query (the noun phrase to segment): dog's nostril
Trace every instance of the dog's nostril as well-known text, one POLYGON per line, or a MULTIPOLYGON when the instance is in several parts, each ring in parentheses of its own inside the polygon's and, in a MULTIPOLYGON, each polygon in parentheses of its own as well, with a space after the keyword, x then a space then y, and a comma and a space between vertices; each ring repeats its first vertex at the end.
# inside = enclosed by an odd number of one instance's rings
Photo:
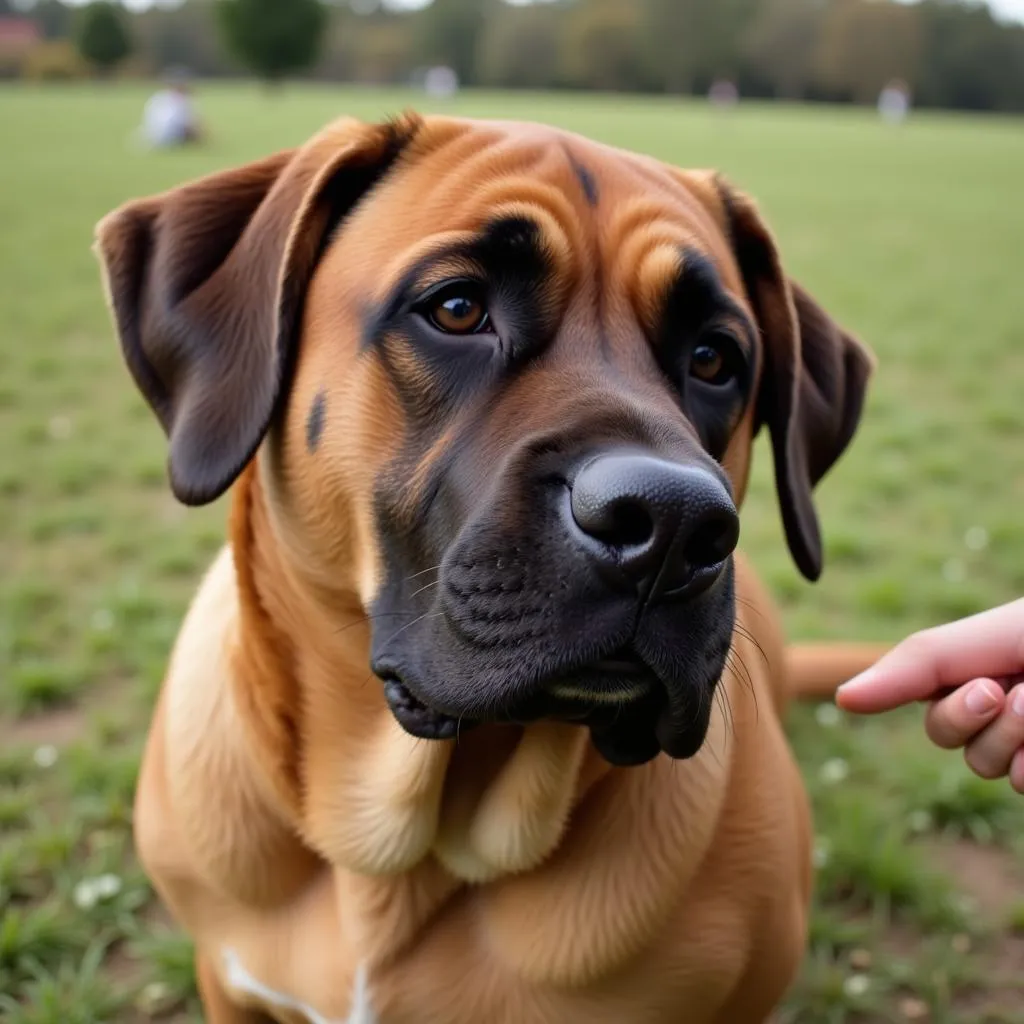
POLYGON ((577 526, 586 534, 610 548, 634 547, 643 545, 650 541, 656 530, 656 522, 645 502, 630 494, 607 497, 600 489, 592 490, 583 487, 573 488, 571 499, 572 516, 577 526))
POLYGON ((685 562, 694 569, 709 568, 725 561, 735 548, 738 538, 738 527, 736 517, 724 513, 708 519, 697 527, 685 542, 685 562))
POLYGON ((592 536, 610 545, 618 547, 640 546, 648 542, 654 534, 655 524, 651 514, 643 504, 634 500, 625 499, 611 504, 605 511, 604 522, 590 525, 597 528, 587 528, 592 536))

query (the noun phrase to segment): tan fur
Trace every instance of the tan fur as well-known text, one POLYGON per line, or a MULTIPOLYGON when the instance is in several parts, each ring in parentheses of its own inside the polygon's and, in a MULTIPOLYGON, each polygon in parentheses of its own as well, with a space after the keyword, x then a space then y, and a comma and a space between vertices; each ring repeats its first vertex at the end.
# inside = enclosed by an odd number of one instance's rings
POLYGON ((790 696, 803 699, 831 699, 840 685, 866 670, 890 650, 892 645, 868 643, 800 643, 790 645, 786 652, 787 676, 790 696))
MULTIPOLYGON (((547 301, 586 320, 596 309, 628 336, 632 315, 651 316, 674 249, 685 243, 713 256, 730 291, 748 302, 707 177, 670 172, 655 162, 531 127, 434 120, 414 131, 392 172, 351 213, 315 268, 292 253, 319 244, 286 232, 280 272, 253 279, 248 296, 259 302, 261 287, 281 294, 291 273, 310 274, 293 373, 266 438, 234 487, 229 541, 201 585, 175 645, 145 754, 136 802, 136 841, 143 864, 176 919, 195 938, 203 1002, 211 1024, 338 1022, 388 1024, 611 1024, 756 1024, 767 1019, 795 975, 803 950, 811 883, 809 807, 779 720, 797 674, 800 690, 833 682, 837 665, 787 658, 772 603, 741 556, 737 558, 738 626, 703 748, 687 762, 659 757, 641 768, 613 769, 598 756, 583 729, 553 721, 522 727, 483 725, 454 742, 418 741, 398 727, 367 664, 371 627, 365 615, 384 573, 372 511, 373 485, 402 442, 403 410, 379 363, 360 352, 361 315, 427 241, 467 233, 498 213, 525 212, 542 224, 554 268, 547 301), (588 217, 562 148, 562 139, 599 174, 603 217, 588 217), (325 396, 330 422, 315 456, 306 449, 306 414, 318 392, 325 396)), ((376 160, 384 142, 343 121, 288 159, 302 194, 275 185, 261 206, 291 225, 327 222, 318 212, 319 162, 335 171, 346 152, 376 160)), ((500 458, 501 440, 523 415, 564 399, 569 380, 530 370, 513 383, 480 446, 500 458)), ((130 269, 120 254, 139 214, 131 207, 104 223, 99 242, 116 308, 130 269)), ((747 479, 755 413, 748 409, 723 460, 740 501, 747 479)), ((415 360, 397 352, 392 371, 422 390, 431 383, 415 360)), ((410 478, 410 492, 448 444, 442 433, 410 478)), ((172 436, 189 407, 162 414, 172 436)), ((578 378, 580 402, 593 382, 578 378)))

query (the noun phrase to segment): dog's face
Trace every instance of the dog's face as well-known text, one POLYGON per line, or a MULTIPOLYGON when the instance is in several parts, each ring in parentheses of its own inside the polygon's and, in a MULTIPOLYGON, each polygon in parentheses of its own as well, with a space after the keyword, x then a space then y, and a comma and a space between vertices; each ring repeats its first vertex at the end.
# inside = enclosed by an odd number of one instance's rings
POLYGON ((702 743, 735 624, 732 563, 752 435, 765 423, 772 433, 781 507, 791 549, 805 575, 817 577, 822 556, 810 490, 841 453, 856 427, 870 364, 865 352, 782 274, 774 245, 752 204, 710 174, 684 172, 537 126, 408 119, 386 126, 336 125, 304 148, 117 211, 99 229, 111 297, 129 366, 171 437, 171 478, 178 497, 195 504, 218 496, 263 443, 265 485, 280 537, 297 569, 325 593, 357 596, 372 623, 371 663, 395 717, 410 733, 440 740, 481 720, 525 721, 553 715, 589 726, 598 749, 613 763, 641 763, 659 753, 689 757, 702 743))

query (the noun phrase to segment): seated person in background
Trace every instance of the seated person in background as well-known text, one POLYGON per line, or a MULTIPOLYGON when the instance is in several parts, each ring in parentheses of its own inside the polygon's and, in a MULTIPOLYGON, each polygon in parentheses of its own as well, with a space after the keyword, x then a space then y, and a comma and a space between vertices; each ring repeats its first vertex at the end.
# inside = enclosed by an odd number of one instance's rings
POLYGON ((192 104, 188 82, 181 74, 175 74, 167 78, 165 87, 156 93, 148 100, 144 110, 142 130, 146 142, 155 147, 163 148, 177 146, 199 141, 201 134, 198 119, 192 104))

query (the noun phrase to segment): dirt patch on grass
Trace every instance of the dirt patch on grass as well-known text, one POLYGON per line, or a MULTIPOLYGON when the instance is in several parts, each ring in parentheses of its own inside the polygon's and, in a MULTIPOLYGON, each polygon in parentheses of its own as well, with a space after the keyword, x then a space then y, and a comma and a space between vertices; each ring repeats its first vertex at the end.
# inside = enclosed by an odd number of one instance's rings
POLYGON ((16 717, 0 716, 0 746, 7 748, 36 748, 47 745, 62 748, 86 738, 92 713, 113 708, 135 708, 130 702, 134 697, 136 685, 132 680, 117 676, 102 681, 75 697, 72 701, 16 717))
POLYGON ((1008 911, 1024 899, 1024 868, 1010 852, 995 846, 984 846, 965 840, 930 844, 928 850, 929 857, 938 868, 948 875, 960 891, 974 901, 980 914, 993 924, 1004 924, 1008 911))
POLYGON ((15 719, 0 719, 0 744, 13 747, 36 747, 48 744, 58 747, 64 746, 81 738, 88 720, 87 711, 81 706, 69 705, 15 719))

